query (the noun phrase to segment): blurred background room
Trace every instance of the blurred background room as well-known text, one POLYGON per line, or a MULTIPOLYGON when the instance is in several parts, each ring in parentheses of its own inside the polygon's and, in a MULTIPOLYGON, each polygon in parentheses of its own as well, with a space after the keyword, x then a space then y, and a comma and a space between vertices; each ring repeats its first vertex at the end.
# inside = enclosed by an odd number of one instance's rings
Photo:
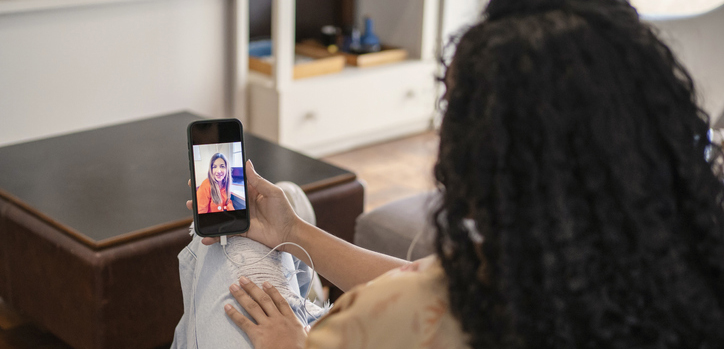
MULTIPOLYGON (((203 118, 239 118, 247 132, 288 149, 353 172, 364 185, 364 212, 368 212, 399 200, 436 189, 431 171, 437 155, 438 102, 445 89, 437 79, 443 73, 440 56, 449 57, 453 49, 446 45, 451 37, 477 20, 487 0, 26 0, 0 0, 0 148, 186 110, 203 118)), ((714 129, 724 128, 724 42, 724 0, 630 0, 644 19, 654 25, 691 73, 714 129)), ((18 311, 3 305, 0 297, 0 348, 67 348, 71 346, 18 311)), ((0 260, 0 268, 19 268, 0 260)))

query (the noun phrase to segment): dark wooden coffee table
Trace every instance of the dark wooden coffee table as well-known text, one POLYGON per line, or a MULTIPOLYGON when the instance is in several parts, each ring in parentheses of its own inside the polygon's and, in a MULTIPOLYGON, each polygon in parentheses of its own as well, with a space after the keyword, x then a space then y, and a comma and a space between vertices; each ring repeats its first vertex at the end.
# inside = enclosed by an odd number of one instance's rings
MULTIPOLYGON (((189 176, 186 140, 186 125, 201 117, 184 112, 53 138, 0 148, 0 295, 6 303, 74 347, 81 348, 148 348, 170 343, 174 328, 183 311, 176 254, 191 240, 187 230, 192 218, 184 203, 191 195, 186 183, 189 176)), ((246 151, 260 174, 273 182, 284 180, 298 183, 308 195, 317 214, 318 226, 349 241, 353 240, 355 218, 363 211, 363 187, 353 173, 246 134, 246 151)))

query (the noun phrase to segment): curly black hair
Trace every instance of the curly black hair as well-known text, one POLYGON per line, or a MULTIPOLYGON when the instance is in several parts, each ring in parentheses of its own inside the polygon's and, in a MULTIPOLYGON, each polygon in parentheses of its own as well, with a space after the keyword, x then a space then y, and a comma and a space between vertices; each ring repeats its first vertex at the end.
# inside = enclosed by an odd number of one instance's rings
POLYGON ((460 37, 452 63, 445 75, 447 85, 445 113, 440 131, 439 155, 434 171, 443 198, 432 218, 437 227, 436 250, 447 276, 451 312, 459 319, 473 348, 724 348, 724 179, 722 175, 722 148, 708 139, 708 116, 698 105, 691 77, 651 27, 640 21, 636 10, 623 0, 491 0, 481 20, 460 37), (464 223, 472 218, 475 230, 464 223))

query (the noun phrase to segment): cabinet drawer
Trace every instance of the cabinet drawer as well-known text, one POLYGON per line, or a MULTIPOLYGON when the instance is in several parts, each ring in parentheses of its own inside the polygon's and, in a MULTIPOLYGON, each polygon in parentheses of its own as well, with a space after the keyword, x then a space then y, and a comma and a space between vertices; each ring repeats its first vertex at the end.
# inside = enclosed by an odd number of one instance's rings
POLYGON ((280 143, 293 148, 302 150, 306 148, 359 136, 399 125, 431 118, 435 108, 435 82, 433 74, 434 66, 422 64, 414 64, 394 69, 381 69, 375 72, 363 72, 330 78, 311 79, 295 82, 291 88, 280 96, 280 112, 279 127, 280 143))

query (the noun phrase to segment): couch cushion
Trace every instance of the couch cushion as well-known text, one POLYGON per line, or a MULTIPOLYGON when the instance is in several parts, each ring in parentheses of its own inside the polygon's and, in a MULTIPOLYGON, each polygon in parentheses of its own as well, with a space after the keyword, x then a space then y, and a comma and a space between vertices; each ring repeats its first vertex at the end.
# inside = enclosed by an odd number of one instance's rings
POLYGON ((433 241, 435 230, 431 223, 430 216, 434 207, 435 200, 440 196, 437 192, 427 192, 395 201, 377 208, 358 217, 356 225, 354 243, 358 246, 400 258, 405 259, 410 245, 417 234, 422 234, 416 243, 412 253, 412 261, 434 253, 433 241))

